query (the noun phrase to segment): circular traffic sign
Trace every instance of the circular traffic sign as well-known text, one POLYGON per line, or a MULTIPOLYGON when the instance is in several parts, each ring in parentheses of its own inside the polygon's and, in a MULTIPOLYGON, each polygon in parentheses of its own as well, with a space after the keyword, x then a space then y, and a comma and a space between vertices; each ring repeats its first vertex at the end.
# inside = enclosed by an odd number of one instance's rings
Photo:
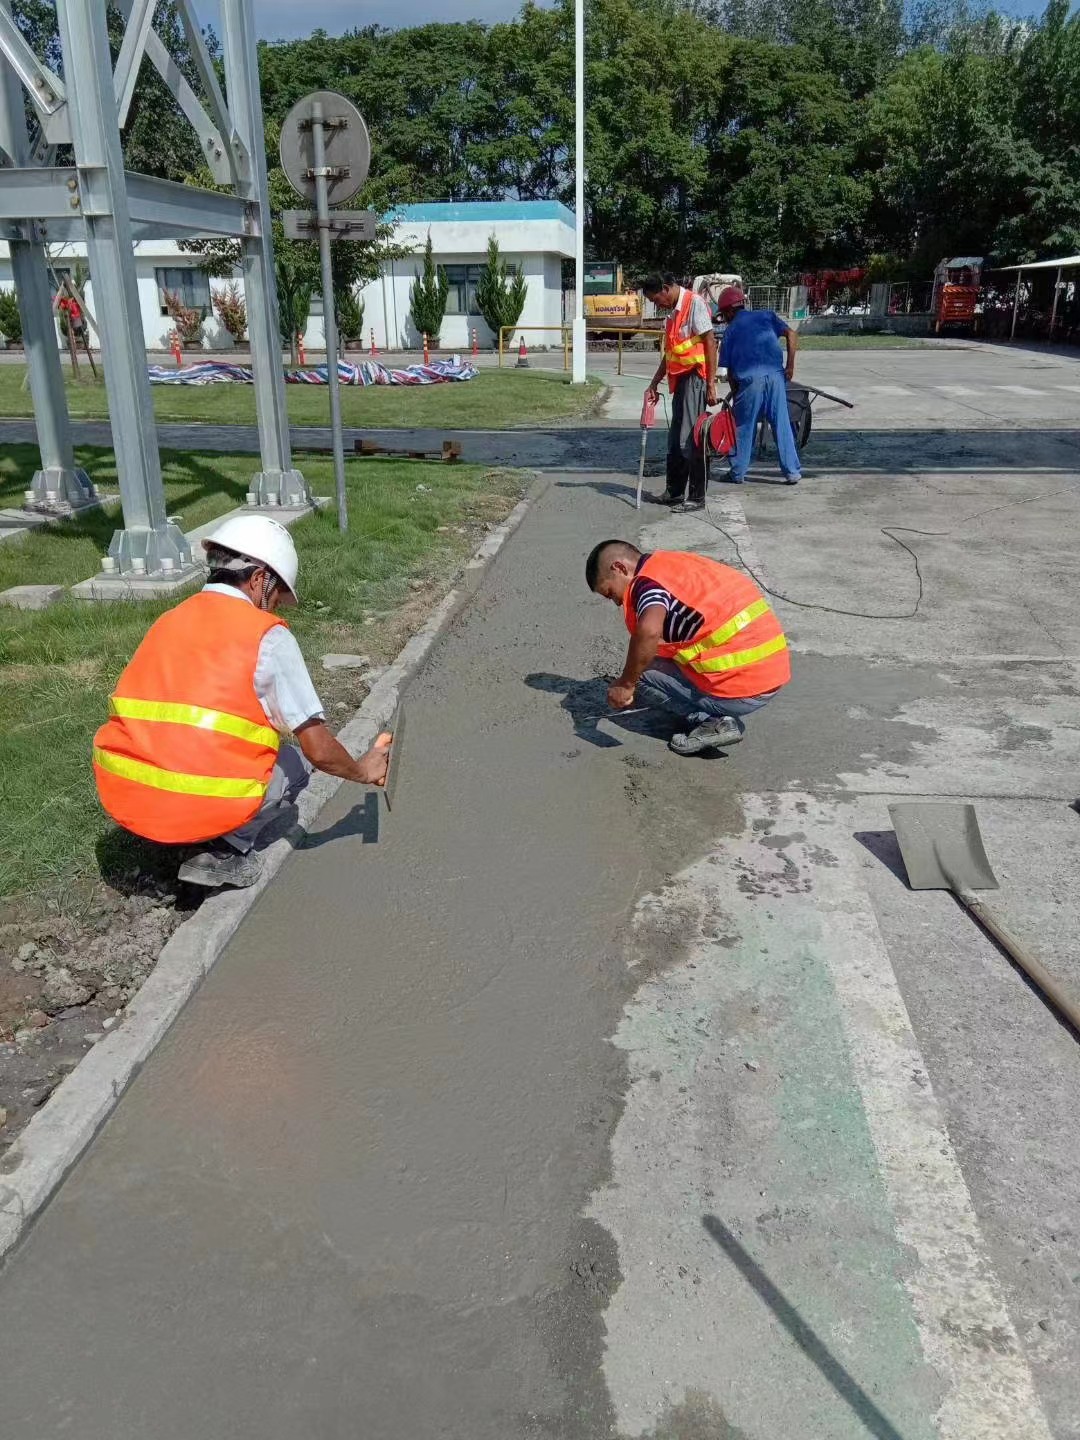
POLYGON ((371 153, 370 137, 362 115, 352 102, 337 92, 319 91, 307 95, 293 106, 283 122, 279 148, 282 167, 294 190, 305 199, 315 200, 315 182, 310 172, 314 166, 313 138, 311 124, 313 106, 321 104, 324 121, 339 122, 324 127, 326 166, 341 173, 327 178, 328 198, 330 206, 346 202, 361 188, 369 172, 371 153))

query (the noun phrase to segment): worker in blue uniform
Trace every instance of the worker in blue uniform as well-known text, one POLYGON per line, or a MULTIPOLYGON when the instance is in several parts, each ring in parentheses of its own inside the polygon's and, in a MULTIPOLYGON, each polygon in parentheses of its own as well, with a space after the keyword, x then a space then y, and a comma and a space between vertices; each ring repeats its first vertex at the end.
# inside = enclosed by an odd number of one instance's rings
POLYGON ((774 435, 784 482, 793 486, 801 479, 801 467, 788 409, 786 382, 794 378, 797 334, 776 312, 746 310, 744 293, 738 286, 727 286, 718 297, 718 307, 727 326, 720 346, 719 368, 726 371, 734 399, 733 407, 738 442, 731 458, 731 482, 744 483, 752 455, 756 427, 763 413, 774 435), (781 339, 786 347, 786 362, 781 347, 781 339))

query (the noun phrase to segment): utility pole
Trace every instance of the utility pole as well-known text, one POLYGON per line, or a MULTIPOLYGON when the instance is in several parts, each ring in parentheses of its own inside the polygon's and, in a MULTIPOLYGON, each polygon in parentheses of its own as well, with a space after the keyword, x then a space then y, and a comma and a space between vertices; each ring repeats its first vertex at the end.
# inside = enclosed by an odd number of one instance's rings
POLYGON ((575 0, 576 134, 576 168, 575 217, 576 221, 575 268, 576 303, 572 330, 573 348, 572 383, 583 384, 586 380, 586 330, 584 314, 585 141, 585 97, 584 0, 575 0))

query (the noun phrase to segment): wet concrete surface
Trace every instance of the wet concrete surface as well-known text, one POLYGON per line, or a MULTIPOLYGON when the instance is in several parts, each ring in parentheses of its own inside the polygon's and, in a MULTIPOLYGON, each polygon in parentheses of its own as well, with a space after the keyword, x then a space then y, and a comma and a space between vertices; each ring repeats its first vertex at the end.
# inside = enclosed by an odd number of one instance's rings
MULTIPOLYGON (((579 1215, 605 1168, 605 1139, 621 1103, 621 1063, 605 1042, 627 993, 619 941, 639 888, 694 852, 718 824, 736 823, 737 805, 659 747, 644 769, 625 746, 601 752, 578 741, 555 695, 538 694, 525 678, 550 669, 585 678, 619 663, 609 615, 583 588, 582 561, 592 538, 611 523, 590 490, 550 490, 410 695, 409 763, 376 844, 354 835, 300 853, 266 896, 3 1277, 3 1303, 21 1318, 0 1359, 9 1435, 58 1434, 73 1416, 84 1436, 143 1436, 148 1415, 156 1437, 214 1433, 210 1417, 228 1412, 229 1435, 343 1434, 362 1415, 365 1436, 606 1434, 605 1399, 598 1377, 602 1301, 618 1281, 610 1245, 579 1215)), ((324 829, 337 828, 357 797, 345 791, 324 816, 324 829)))

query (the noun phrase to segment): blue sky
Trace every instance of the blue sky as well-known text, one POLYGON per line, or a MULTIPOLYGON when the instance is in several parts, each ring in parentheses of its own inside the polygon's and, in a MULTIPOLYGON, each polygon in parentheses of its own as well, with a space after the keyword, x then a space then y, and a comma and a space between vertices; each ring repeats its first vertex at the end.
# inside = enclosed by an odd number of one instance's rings
MULTIPOLYGON (((332 34, 374 23, 389 26, 415 25, 440 20, 448 21, 475 18, 488 22, 511 19, 520 9, 520 0, 310 0, 302 5, 293 0, 254 0, 257 29, 261 38, 293 38, 310 34, 313 29, 322 28, 332 34)), ((213 24, 220 31, 215 0, 195 0, 200 18, 213 24)))
MULTIPOLYGON (((396 28, 441 20, 452 21, 474 18, 488 22, 511 19, 520 9, 520 0, 309 0, 300 6, 293 0, 254 0, 258 34, 265 39, 286 39, 309 35, 313 29, 321 28, 333 34, 375 23, 396 28)), ((997 0, 996 8, 1006 13, 1017 15, 1041 14, 1045 7, 1044 0, 997 0)), ((212 23, 220 33, 215 0, 196 0, 196 7, 203 21, 212 23)))

